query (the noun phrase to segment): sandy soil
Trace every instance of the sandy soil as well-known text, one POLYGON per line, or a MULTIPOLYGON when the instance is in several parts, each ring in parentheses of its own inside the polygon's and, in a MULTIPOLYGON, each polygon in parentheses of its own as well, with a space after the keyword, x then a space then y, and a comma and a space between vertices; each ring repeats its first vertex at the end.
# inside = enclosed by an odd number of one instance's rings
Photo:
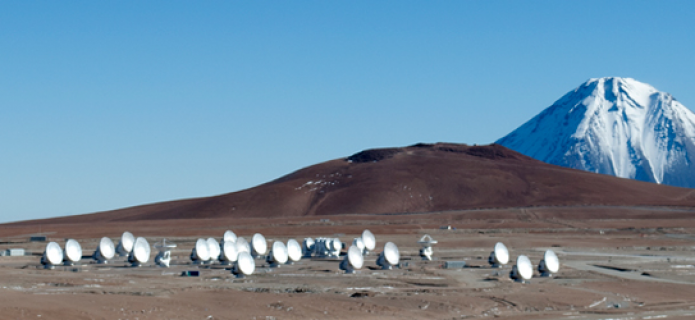
POLYGON ((695 317, 695 222, 692 209, 607 207, 497 209, 382 216, 354 215, 324 217, 311 217, 233 220, 209 219, 105 223, 101 225, 77 224, 11 225, 0 226, 0 248, 25 248, 35 255, 22 257, 0 257, 0 319, 419 319, 471 319, 475 318, 540 319, 687 319, 695 317), (219 265, 200 267, 191 265, 188 256, 197 237, 220 237, 227 228, 246 238, 259 231, 271 241, 320 236, 335 236, 349 242, 365 228, 373 230, 381 247, 387 241, 394 241, 400 248, 403 266, 394 270, 377 270, 375 260, 380 248, 368 257, 364 268, 356 274, 342 274, 338 268, 338 260, 308 259, 276 269, 268 268, 262 260, 257 260, 257 273, 241 280, 219 265), (46 243, 27 242, 30 234, 41 232, 63 245, 65 238, 76 238, 82 244, 85 256, 92 253, 100 236, 118 237, 125 229, 147 238, 152 244, 164 237, 178 244, 171 269, 159 268, 149 264, 140 268, 129 268, 121 258, 108 265, 96 265, 85 257, 78 266, 44 270, 38 261, 46 243), (506 242, 514 258, 520 254, 528 255, 535 264, 539 261, 545 249, 552 248, 560 257, 563 267, 554 278, 535 278, 526 284, 513 282, 507 277, 512 265, 497 270, 487 267, 487 257, 496 241, 506 242), (420 261, 416 240, 428 233, 437 240, 434 261, 420 261), (443 268, 444 261, 466 261, 470 268, 453 270, 443 268), (180 277, 183 270, 200 270, 201 277, 180 277), (445 225, 452 225, 456 230, 438 229, 445 225))

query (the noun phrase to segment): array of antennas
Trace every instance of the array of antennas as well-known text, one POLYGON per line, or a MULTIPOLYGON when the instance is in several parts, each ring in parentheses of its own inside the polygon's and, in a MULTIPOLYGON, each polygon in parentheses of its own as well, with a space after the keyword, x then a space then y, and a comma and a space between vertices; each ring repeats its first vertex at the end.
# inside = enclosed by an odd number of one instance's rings
MULTIPOLYGON (((255 267, 255 259, 264 259, 270 267, 275 268, 296 262, 304 258, 339 258, 346 245, 338 238, 305 238, 302 244, 294 239, 289 239, 286 244, 280 241, 274 241, 268 251, 268 242, 262 234, 255 233, 249 242, 228 229, 219 242, 214 238, 198 239, 190 254, 192 264, 207 265, 218 262, 222 265, 231 266, 232 273, 240 277, 253 274, 255 267)), ((117 255, 124 256, 133 267, 142 266, 149 261, 151 249, 147 240, 142 237, 135 238, 132 233, 125 231, 116 247, 108 237, 101 238, 92 258, 99 264, 106 264, 117 255)), ((63 248, 56 242, 48 243, 40 261, 48 270, 60 265, 74 265, 79 263, 82 257, 82 247, 75 239, 67 239, 63 248)), ((348 273, 353 273, 364 266, 366 256, 376 248, 376 239, 373 233, 365 229, 360 237, 354 238, 338 267, 348 273)), ((398 267, 400 260, 399 248, 392 242, 387 242, 376 259, 376 264, 386 271, 398 267)), ((510 276, 514 281, 525 282, 531 279, 534 273, 533 266, 529 258, 524 255, 519 255, 511 269, 510 276)), ((560 265, 558 256, 551 250, 546 250, 537 268, 542 277, 549 277, 558 272, 560 265)), ((501 268, 510 262, 510 250, 502 243, 498 241, 490 255, 488 261, 492 268, 501 268)), ((164 239, 153 246, 159 251, 155 258, 155 264, 164 267, 169 267, 171 262, 171 250, 178 246, 164 239)), ((421 246, 420 253, 423 260, 432 260, 432 245, 439 243, 426 233, 418 242, 421 246)))

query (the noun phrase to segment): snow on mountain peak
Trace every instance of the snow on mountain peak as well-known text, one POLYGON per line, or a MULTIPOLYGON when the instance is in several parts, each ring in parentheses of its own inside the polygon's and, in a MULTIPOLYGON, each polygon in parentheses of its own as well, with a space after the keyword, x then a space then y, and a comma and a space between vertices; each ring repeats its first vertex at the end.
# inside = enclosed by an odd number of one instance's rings
POLYGON ((670 94, 659 91, 652 86, 630 78, 607 77, 590 79, 558 100, 554 104, 514 131, 496 142, 521 153, 552 164, 622 177, 686 187, 695 187, 695 170, 691 170, 691 165, 695 160, 695 114, 674 99, 670 94))

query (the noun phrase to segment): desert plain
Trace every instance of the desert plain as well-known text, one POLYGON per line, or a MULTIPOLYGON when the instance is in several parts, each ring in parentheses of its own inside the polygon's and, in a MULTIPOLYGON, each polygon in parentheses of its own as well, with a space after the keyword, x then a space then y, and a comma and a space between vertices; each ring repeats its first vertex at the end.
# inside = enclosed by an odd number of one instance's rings
POLYGON ((177 219, 90 223, 37 221, 0 225, 0 249, 25 248, 29 255, 18 257, 0 257, 0 319, 485 319, 695 319, 695 209, 689 207, 549 206, 536 207, 449 211, 383 215, 347 215, 230 219, 177 219), (294 238, 301 242, 306 237, 338 237, 344 242, 350 242, 368 228, 376 235, 377 249, 365 258, 365 266, 355 274, 345 274, 338 269, 339 259, 304 259, 292 265, 270 268, 264 260, 256 260, 256 273, 245 278, 236 278, 227 267, 216 264, 205 266, 192 265, 189 256, 197 238, 214 237, 219 240, 227 229, 248 239, 256 232, 264 234, 269 243, 294 238), (170 269, 158 267, 151 261, 141 268, 130 268, 124 258, 118 257, 106 265, 98 265, 89 258, 101 237, 107 236, 116 242, 125 230, 146 238, 151 244, 164 238, 177 244, 170 269), (68 237, 81 242, 84 257, 77 266, 59 266, 52 270, 43 269, 39 261, 46 243, 29 241, 29 236, 40 233, 62 245, 68 237), (561 261, 560 271, 553 277, 541 278, 537 272, 528 283, 513 282, 508 276, 517 255, 525 254, 537 265, 546 249, 554 249, 561 261), (387 240, 397 244, 401 254, 401 267, 393 270, 380 270, 374 262, 387 240), (491 268, 486 260, 496 242, 504 242, 510 248, 511 262, 499 270, 491 268), (439 242, 434 247, 434 261, 421 261, 417 240, 427 233, 439 242), (467 268, 444 269, 446 261, 466 261, 467 268), (182 277, 181 273, 188 270, 200 271, 200 277, 182 277))

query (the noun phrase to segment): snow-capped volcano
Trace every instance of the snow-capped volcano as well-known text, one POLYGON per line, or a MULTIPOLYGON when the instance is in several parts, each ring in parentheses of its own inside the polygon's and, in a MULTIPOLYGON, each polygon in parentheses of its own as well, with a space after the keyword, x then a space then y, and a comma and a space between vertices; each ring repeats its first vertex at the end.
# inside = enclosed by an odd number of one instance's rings
POLYGON ((558 100, 552 105, 508 135, 501 139, 497 143, 544 162, 577 169, 676 186, 695 188, 695 114, 673 98, 670 94, 661 92, 649 85, 630 78, 609 77, 589 80, 558 100))

